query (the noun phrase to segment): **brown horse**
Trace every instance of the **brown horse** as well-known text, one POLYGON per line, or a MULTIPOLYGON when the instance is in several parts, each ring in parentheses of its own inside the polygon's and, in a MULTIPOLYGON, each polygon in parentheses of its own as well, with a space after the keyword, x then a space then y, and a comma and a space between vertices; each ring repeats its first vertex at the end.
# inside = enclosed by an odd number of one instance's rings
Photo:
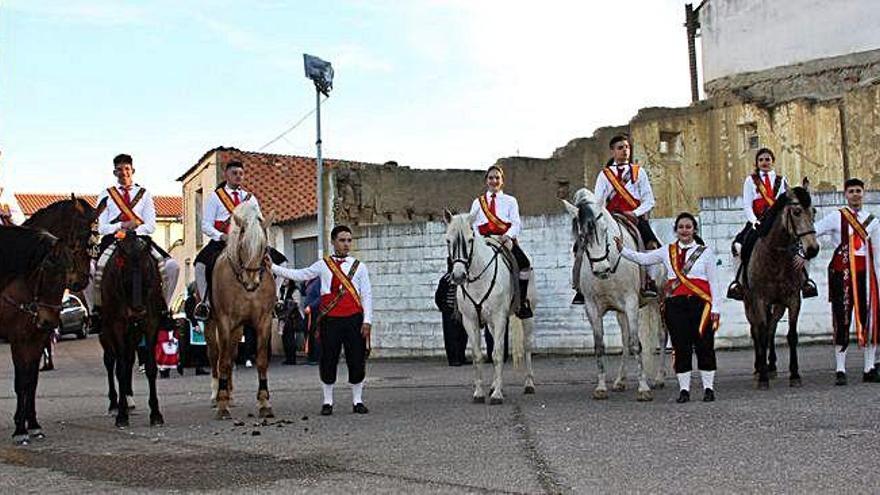
POLYGON ((104 351, 104 362, 108 377, 108 397, 110 401, 110 412, 116 411, 115 425, 120 428, 129 426, 129 406, 127 398, 132 395, 132 371, 137 346, 143 337, 146 341, 147 353, 146 374, 149 386, 150 426, 165 424, 159 408, 156 388, 157 366, 153 350, 156 344, 161 315, 166 309, 158 264, 151 254, 151 244, 149 240, 140 238, 132 231, 128 231, 122 239, 116 241, 116 249, 105 266, 101 285, 103 306, 103 319, 101 341, 104 351), (114 384, 114 371, 119 390, 118 395, 114 384))
POLYGON ((769 378, 776 365, 774 340, 778 322, 787 308, 789 317, 789 325, 787 337, 790 354, 790 386, 798 387, 802 384, 798 366, 797 347, 798 340, 797 329, 798 318, 801 305, 801 289, 805 280, 804 271, 793 268, 794 258, 800 251, 808 259, 815 257, 819 250, 814 228, 814 212, 805 179, 803 187, 796 187, 788 191, 778 199, 759 228, 758 235, 747 268, 747 284, 744 300, 746 316, 750 324, 755 353, 755 367, 758 377, 758 389, 769 389, 769 378))
POLYGON ((0 232, 0 309, 0 335, 9 341, 14 367, 14 387, 17 398, 16 410, 14 416, 15 429, 13 436, 16 445, 27 445, 32 437, 45 438, 44 433, 36 418, 35 399, 40 359, 52 332, 60 323, 61 301, 65 287, 75 276, 69 252, 60 240, 45 232, 21 227, 1 227, 0 232))
POLYGON ((230 419, 229 405, 232 395, 232 365, 245 325, 252 325, 257 337, 257 352, 256 363, 259 379, 259 385, 257 397, 260 417, 266 418, 274 416, 269 400, 267 376, 271 330, 272 309, 276 300, 275 287, 268 260, 266 228, 272 221, 262 219, 257 208, 250 201, 237 206, 232 215, 234 223, 227 244, 216 263, 212 278, 211 297, 214 314, 205 332, 212 369, 213 382, 212 398, 216 399, 218 419, 230 419))

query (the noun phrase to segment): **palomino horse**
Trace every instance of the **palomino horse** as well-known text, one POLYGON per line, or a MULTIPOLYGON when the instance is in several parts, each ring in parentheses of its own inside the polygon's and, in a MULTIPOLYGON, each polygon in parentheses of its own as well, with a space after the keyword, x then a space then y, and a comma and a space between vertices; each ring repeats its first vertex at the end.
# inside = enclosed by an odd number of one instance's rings
POLYGON ((218 419, 230 419, 229 405, 232 395, 232 365, 245 325, 252 325, 257 337, 257 350, 256 363, 259 380, 257 397, 259 416, 263 418, 275 417, 269 401, 267 374, 270 348, 272 310, 276 300, 275 287, 267 254, 267 240, 266 229, 272 220, 263 220, 258 209, 253 202, 243 202, 232 212, 233 226, 225 248, 218 258, 212 275, 211 302, 214 313, 205 332, 212 369, 212 398, 216 400, 218 419))
POLYGON ((774 342, 777 324, 784 313, 788 309, 789 327, 787 337, 789 348, 790 387, 798 387, 802 384, 798 369, 797 345, 798 341, 797 326, 801 302, 801 288, 805 280, 804 272, 793 267, 794 258, 801 249, 808 260, 815 257, 819 250, 814 228, 814 213, 806 179, 803 187, 795 187, 779 198, 769 212, 766 220, 762 223, 746 270, 747 284, 744 296, 745 312, 750 325, 755 352, 755 367, 758 377, 758 389, 769 389, 769 374, 775 371, 776 364, 774 342))
MULTIPOLYGON (((656 302, 640 307, 640 280, 639 267, 631 263, 621 263, 621 256, 614 244, 614 238, 618 237, 630 248, 637 249, 637 241, 630 232, 598 202, 593 193, 585 188, 576 191, 574 205, 563 200, 566 209, 575 219, 579 250, 577 256, 585 258, 587 262, 582 264, 578 284, 585 297, 585 311, 593 330, 594 344, 598 367, 597 385, 593 392, 593 399, 603 400, 608 398, 605 365, 605 350, 603 316, 607 311, 615 311, 620 328, 623 350, 618 375, 613 384, 613 390, 625 391, 626 369, 625 358, 631 353, 635 359, 639 383, 636 396, 637 401, 653 401, 653 393, 648 383, 642 357, 642 347, 639 335, 640 317, 659 325, 660 317, 647 312, 660 313, 656 302)), ((661 364, 658 371, 657 383, 662 387, 664 366, 662 365, 663 349, 661 349, 661 364)), ((653 342, 654 331, 644 332, 645 344, 653 342)))
POLYGON ((126 231, 124 237, 116 241, 116 248, 105 266, 101 285, 103 306, 103 323, 101 331, 101 343, 104 348, 104 362, 108 377, 108 397, 110 401, 110 411, 116 411, 115 425, 121 428, 129 426, 129 409, 128 396, 132 396, 132 372, 137 344, 144 338, 147 346, 146 374, 149 386, 150 426, 165 424, 159 408, 156 386, 157 366, 154 353, 161 316, 166 309, 158 263, 151 254, 151 241, 140 238, 132 231, 126 231), (119 390, 118 396, 114 384, 114 371, 119 390))
MULTIPOLYGON (((447 225, 446 240, 448 247, 448 255, 452 262, 452 281, 461 288, 457 292, 457 304, 462 316, 463 325, 467 329, 472 347, 475 381, 474 402, 481 403, 485 401, 481 367, 482 359, 481 340, 481 327, 486 323, 496 343, 493 356, 494 376, 491 388, 490 404, 503 404, 502 381, 503 359, 503 337, 506 330, 510 327, 514 366, 518 368, 524 357, 526 366, 525 393, 530 394, 535 391, 531 358, 532 318, 521 320, 512 313, 511 309, 513 297, 511 268, 503 261, 497 240, 477 239, 472 227, 474 217, 468 214, 453 215, 446 210, 445 219, 447 225)), ((529 302, 534 310, 536 301, 533 276, 528 287, 529 302)))
POLYGON ((45 438, 44 433, 36 418, 35 399, 39 375, 38 371, 43 348, 47 345, 51 334, 58 325, 62 298, 65 287, 75 276, 69 250, 57 238, 45 232, 21 227, 0 227, 0 276, 2 287, 0 294, 0 336, 9 341, 14 368, 14 389, 18 400, 14 416, 15 430, 13 434, 14 442, 18 445, 27 445, 31 438, 45 438))

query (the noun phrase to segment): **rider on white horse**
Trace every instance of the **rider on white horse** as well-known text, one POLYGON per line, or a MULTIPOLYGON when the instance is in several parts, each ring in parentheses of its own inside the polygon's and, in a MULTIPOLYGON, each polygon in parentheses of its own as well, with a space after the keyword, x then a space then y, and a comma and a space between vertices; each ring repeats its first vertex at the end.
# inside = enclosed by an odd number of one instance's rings
POLYGON ((520 307, 516 315, 522 319, 531 318, 533 314, 527 296, 529 277, 531 270, 530 262, 517 241, 517 237, 522 227, 518 203, 516 198, 503 192, 504 176, 502 168, 498 165, 491 165, 485 175, 487 191, 473 201, 470 213, 473 219, 473 228, 475 233, 484 236, 498 236, 498 240, 509 249, 517 261, 519 272, 520 307))

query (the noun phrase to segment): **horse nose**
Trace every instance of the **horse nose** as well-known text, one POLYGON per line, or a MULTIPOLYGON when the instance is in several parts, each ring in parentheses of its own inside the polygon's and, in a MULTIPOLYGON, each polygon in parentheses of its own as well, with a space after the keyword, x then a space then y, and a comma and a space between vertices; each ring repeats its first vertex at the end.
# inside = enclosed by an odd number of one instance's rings
POLYGON ((819 247, 817 246, 810 246, 806 248, 806 255, 807 259, 811 259, 817 256, 817 255, 819 251, 819 247))
POLYGON ((44 332, 48 332, 52 330, 58 326, 57 322, 53 322, 50 320, 45 318, 41 318, 37 323, 39 330, 44 332))

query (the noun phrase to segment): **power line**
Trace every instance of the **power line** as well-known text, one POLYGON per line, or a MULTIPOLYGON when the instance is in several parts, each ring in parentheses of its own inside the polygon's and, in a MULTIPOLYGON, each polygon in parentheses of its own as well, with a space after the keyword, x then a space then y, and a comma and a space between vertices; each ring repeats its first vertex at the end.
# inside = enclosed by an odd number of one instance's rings
MULTIPOLYGON (((301 125, 304 121, 316 112, 316 108, 313 108, 305 114, 297 121, 292 125, 277 136, 268 142, 258 149, 258 151, 261 151, 275 143, 281 139, 301 125)), ((325 103, 327 101, 327 97, 323 97, 322 103, 325 103)))

